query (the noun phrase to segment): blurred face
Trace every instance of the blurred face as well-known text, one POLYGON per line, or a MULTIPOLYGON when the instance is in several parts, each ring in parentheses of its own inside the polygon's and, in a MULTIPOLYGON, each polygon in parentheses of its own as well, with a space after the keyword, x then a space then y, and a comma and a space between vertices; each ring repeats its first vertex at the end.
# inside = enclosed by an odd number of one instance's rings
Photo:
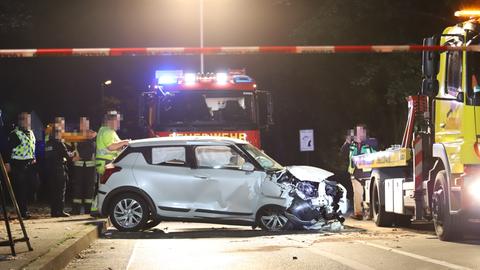
POLYGON ((109 118, 109 120, 107 122, 108 126, 114 130, 118 130, 120 127, 120 115, 116 115, 116 116, 109 118))
POLYGON ((362 126, 357 126, 356 129, 356 133, 357 139, 361 141, 365 141, 367 138, 367 134, 366 129, 362 126))
POLYGON ((60 128, 63 132, 65 129, 65 119, 62 117, 56 117, 55 120, 55 127, 58 128, 60 128))
POLYGON ((18 119, 18 123, 20 127, 20 128, 25 129, 30 129, 31 127, 31 115, 29 113, 23 112, 19 115, 18 119))
POLYGON ((89 125, 89 121, 88 118, 84 117, 81 117, 80 120, 80 131, 81 133, 85 133, 90 129, 89 125))
POLYGON ((64 129, 64 123, 58 122, 60 123, 55 123, 54 126, 54 137, 59 140, 62 138, 62 134, 63 134, 65 130, 64 129))

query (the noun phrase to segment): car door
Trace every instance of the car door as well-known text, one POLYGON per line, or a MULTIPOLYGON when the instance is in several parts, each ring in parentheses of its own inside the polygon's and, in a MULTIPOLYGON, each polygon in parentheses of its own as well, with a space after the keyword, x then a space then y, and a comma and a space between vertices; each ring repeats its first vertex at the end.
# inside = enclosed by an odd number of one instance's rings
POLYGON ((192 204, 195 209, 196 216, 203 217, 216 217, 237 219, 242 218, 250 219, 254 217, 260 193, 261 182, 265 177, 265 172, 259 170, 247 171, 242 169, 247 161, 247 157, 234 146, 220 145, 199 145, 194 148, 194 155, 196 164, 196 168, 193 170, 194 176, 197 180, 195 197, 192 200, 192 204))
POLYGON ((175 217, 183 217, 188 216, 191 209, 191 198, 194 194, 194 187, 191 185, 196 181, 193 177, 191 165, 187 157, 187 148, 184 146, 159 146, 157 147, 150 147, 145 150, 143 157, 145 160, 139 161, 137 160, 134 172, 139 188, 147 192, 152 198, 159 213, 164 216, 175 217))

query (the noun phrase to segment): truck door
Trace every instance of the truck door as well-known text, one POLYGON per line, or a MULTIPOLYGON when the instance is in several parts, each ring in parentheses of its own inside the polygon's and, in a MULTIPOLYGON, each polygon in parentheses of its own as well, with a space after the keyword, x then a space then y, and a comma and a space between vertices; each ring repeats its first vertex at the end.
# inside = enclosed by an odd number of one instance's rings
MULTIPOLYGON (((462 120, 464 112, 464 105, 465 95, 463 83, 465 53, 461 51, 450 51, 441 53, 440 60, 440 72, 438 77, 439 83, 439 92, 435 100, 435 142, 442 143, 445 147, 448 155, 452 173, 459 173, 463 172, 463 165, 460 159, 460 152, 464 139, 462 131, 462 120)), ((458 36, 449 36, 441 39, 443 40, 448 39, 443 45, 456 46, 463 46, 462 38, 458 36)))

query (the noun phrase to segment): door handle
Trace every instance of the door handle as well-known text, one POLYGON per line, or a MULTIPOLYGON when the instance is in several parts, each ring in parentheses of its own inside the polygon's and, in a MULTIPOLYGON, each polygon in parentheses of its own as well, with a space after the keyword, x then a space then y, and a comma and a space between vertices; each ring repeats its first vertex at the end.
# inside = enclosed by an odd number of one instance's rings
POLYGON ((208 180, 210 178, 207 176, 200 176, 196 175, 193 177, 204 180, 208 180))

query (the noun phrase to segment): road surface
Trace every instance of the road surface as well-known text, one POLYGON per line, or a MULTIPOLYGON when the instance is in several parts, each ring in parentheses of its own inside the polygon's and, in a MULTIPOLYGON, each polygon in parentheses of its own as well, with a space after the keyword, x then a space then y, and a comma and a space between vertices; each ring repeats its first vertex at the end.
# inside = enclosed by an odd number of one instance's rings
POLYGON ((470 236, 461 242, 452 243, 439 241, 429 225, 416 225, 409 229, 395 228, 376 228, 372 222, 347 220, 345 229, 342 233, 294 232, 279 234, 270 234, 247 227, 188 223, 162 223, 151 231, 135 233, 120 233, 113 229, 108 231, 103 238, 97 241, 68 265, 66 269, 209 269, 297 269, 356 269, 360 270, 383 269, 480 269, 480 236, 470 236))

